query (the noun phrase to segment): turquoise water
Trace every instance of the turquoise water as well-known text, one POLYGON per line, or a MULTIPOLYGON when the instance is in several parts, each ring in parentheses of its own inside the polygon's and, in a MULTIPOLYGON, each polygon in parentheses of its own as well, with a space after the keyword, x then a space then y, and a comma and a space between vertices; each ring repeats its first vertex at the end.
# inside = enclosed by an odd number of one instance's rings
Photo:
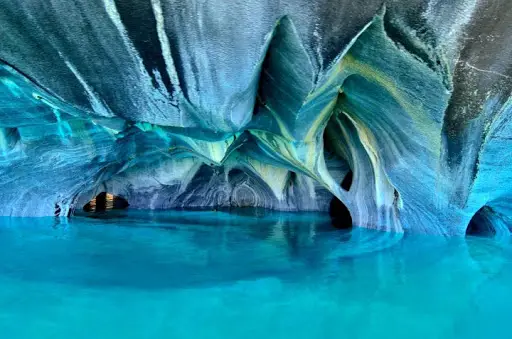
POLYGON ((510 244, 481 238, 452 239, 424 236, 404 236, 354 229, 350 231, 333 230, 328 217, 320 214, 246 213, 235 214, 220 212, 124 212, 105 219, 78 217, 69 220, 49 218, 0 218, 0 338, 20 338, 273 338, 510 338, 509 320, 512 309, 512 258, 510 244))

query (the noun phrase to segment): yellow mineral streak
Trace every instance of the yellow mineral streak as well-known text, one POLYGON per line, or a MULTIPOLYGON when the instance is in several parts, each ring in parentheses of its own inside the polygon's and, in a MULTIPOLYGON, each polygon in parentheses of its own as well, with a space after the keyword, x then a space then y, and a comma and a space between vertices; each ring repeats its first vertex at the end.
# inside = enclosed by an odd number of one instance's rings
POLYGON ((372 132, 356 119, 345 113, 345 114, 352 122, 358 132, 359 138, 369 157, 372 164, 375 179, 376 201, 377 206, 390 205, 394 198, 394 188, 385 172, 381 163, 379 154, 376 148, 377 142, 372 132))
POLYGON ((284 189, 287 182, 288 174, 289 173, 287 169, 282 168, 263 163, 262 162, 252 158, 249 158, 247 161, 251 168, 251 170, 255 172, 272 190, 277 199, 281 201, 284 199, 284 189))
POLYGON ((309 142, 313 141, 317 137, 325 123, 328 120, 332 113, 337 101, 337 96, 327 104, 318 115, 308 132, 304 140, 305 142, 309 142))
POLYGON ((273 151, 273 154, 291 167, 305 174, 318 182, 341 200, 344 194, 327 170, 324 157, 323 152, 318 146, 316 142, 303 143, 303 142, 291 143, 281 136, 261 131, 251 131, 252 134, 265 146, 273 151), (302 157, 298 156, 301 153, 305 155, 302 157), (300 152, 298 148, 306 152, 300 152))
POLYGON ((412 103, 410 101, 400 88, 398 88, 395 80, 391 77, 377 69, 356 59, 352 55, 347 54, 344 59, 344 63, 351 74, 356 74, 363 77, 367 80, 377 84, 386 90, 404 111, 410 116, 416 127, 430 144, 427 148, 432 152, 438 154, 440 151, 441 138, 440 137, 439 128, 435 122, 429 117, 427 112, 423 108, 412 103))

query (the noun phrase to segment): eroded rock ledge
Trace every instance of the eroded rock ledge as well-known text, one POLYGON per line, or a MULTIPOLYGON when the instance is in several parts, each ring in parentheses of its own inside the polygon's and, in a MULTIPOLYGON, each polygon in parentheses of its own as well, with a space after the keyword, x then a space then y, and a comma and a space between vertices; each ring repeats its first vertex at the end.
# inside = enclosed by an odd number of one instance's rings
POLYGON ((47 5, 31 0, 16 5, 0 0, 0 32, 3 37, 0 47, 0 215, 19 216, 66 215, 85 204, 99 192, 110 192, 127 200, 133 208, 158 208, 251 206, 285 210, 326 210, 334 196, 348 207, 355 225, 399 232, 406 230, 447 235, 464 235, 469 224, 471 231, 501 236, 509 234, 510 220, 512 125, 508 122, 512 113, 512 33, 506 23, 512 21, 512 9, 503 1, 459 1, 444 5, 434 1, 375 3, 355 6, 344 0, 335 5, 323 0, 313 5, 300 1, 278 4, 262 2, 178 2, 159 0, 50 1, 47 5))

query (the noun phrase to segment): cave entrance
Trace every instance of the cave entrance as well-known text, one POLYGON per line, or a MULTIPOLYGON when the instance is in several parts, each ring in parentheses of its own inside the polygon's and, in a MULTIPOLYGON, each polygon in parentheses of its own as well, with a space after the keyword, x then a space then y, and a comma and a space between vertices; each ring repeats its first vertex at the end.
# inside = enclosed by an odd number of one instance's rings
POLYGON ((466 232, 466 236, 492 237, 496 236, 496 229, 492 221, 492 210, 489 206, 485 206, 478 210, 475 214, 470 221, 467 227, 466 232))
POLYGON ((351 229, 353 225, 352 222, 352 217, 347 207, 335 196, 331 201, 329 208, 329 212, 331 219, 332 224, 335 228, 340 229, 351 229))
MULTIPOLYGON (((332 224, 335 228, 342 229, 351 229, 353 225, 352 217, 348 208, 337 197, 333 197, 330 204, 329 208, 329 212, 331 219, 332 224)), ((352 185, 353 177, 353 173, 351 169, 345 175, 340 185, 345 191, 349 191, 352 185)))
POLYGON ((121 197, 106 192, 102 192, 86 204, 82 209, 86 212, 103 212, 111 210, 118 210, 128 208, 129 204, 127 200, 121 197))
POLYGON ((346 191, 350 191, 350 189, 352 185, 353 178, 353 174, 352 170, 349 170, 347 174, 345 176, 340 186, 346 191))

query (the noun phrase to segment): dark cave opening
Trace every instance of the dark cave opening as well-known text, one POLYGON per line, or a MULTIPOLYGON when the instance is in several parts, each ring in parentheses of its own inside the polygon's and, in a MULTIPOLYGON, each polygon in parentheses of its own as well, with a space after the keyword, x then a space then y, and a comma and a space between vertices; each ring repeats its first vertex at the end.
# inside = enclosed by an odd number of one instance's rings
POLYGON ((349 170, 349 171, 345 176, 342 182, 341 181, 341 186, 344 190, 349 191, 351 187, 353 179, 353 174, 352 170, 349 170))
POLYGON ((234 168, 230 170, 228 174, 228 181, 231 182, 237 178, 247 176, 243 170, 236 168, 234 168))
POLYGON ((492 222, 492 216, 493 212, 491 208, 487 206, 485 206, 478 210, 475 214, 470 221, 467 227, 466 232, 466 236, 492 237, 496 236, 496 231, 495 227, 492 222))
POLYGON ((101 192, 84 206, 83 209, 86 212, 103 212, 111 210, 118 210, 128 208, 129 204, 127 200, 121 197, 105 192, 101 192))
POLYGON ((329 213, 331 220, 333 226, 338 229, 351 229, 353 225, 352 224, 352 217, 347 207, 335 196, 331 201, 329 208, 329 213))

